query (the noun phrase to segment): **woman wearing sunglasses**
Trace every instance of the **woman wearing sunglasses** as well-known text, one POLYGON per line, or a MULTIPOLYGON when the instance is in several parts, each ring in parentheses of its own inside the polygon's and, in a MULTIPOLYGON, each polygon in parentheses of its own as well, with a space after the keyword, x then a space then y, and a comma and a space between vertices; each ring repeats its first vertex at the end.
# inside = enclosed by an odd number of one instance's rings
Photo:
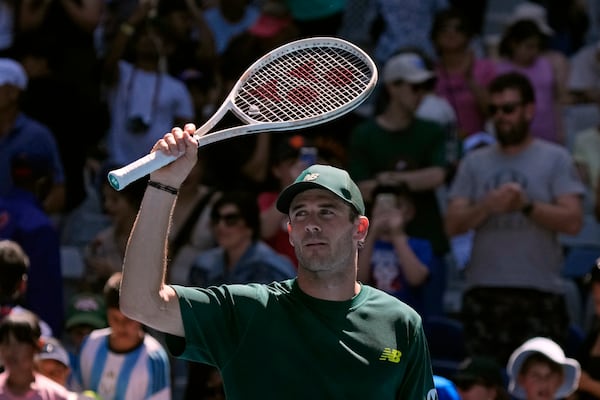
POLYGON ((296 274, 295 268, 288 258, 276 252, 260 239, 260 214, 256 197, 249 192, 231 191, 224 193, 215 203, 211 211, 211 228, 217 247, 200 253, 193 264, 190 272, 188 284, 203 287, 213 285, 233 283, 269 283, 273 281, 291 278, 296 274))

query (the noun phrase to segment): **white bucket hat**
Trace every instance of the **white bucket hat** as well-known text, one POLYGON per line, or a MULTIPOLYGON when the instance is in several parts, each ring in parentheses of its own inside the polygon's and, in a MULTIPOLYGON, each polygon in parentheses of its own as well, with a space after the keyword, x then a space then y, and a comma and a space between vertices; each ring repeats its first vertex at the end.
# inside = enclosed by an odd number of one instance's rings
POLYGON ((556 394, 556 399, 565 398, 572 394, 577 389, 581 371, 580 364, 575 359, 567 358, 564 353, 563 349, 556 343, 548 338, 540 337, 536 337, 526 341, 511 354, 507 366, 507 371, 510 379, 508 389, 511 394, 516 397, 522 399, 526 399, 526 394, 523 388, 518 384, 518 375, 525 360, 533 353, 540 353, 563 367, 563 374, 564 378, 563 383, 558 390, 556 394))

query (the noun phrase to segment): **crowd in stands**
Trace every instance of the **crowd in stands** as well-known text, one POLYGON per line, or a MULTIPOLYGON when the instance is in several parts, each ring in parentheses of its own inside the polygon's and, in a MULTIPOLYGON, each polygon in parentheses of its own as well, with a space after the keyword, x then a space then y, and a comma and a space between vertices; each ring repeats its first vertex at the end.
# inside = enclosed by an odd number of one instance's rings
MULTIPOLYGON (((336 36, 358 43, 378 65, 379 83, 371 97, 354 111, 331 122, 297 131, 246 135, 200 147, 198 164, 179 190, 170 237, 167 282, 201 286, 282 280, 294 277, 298 262, 287 233, 287 217, 275 208, 276 197, 307 165, 302 149, 316 150, 316 162, 345 168, 361 189, 372 225, 359 254, 359 280, 399 297, 424 318, 445 318, 460 325, 465 354, 448 369, 434 367, 440 399, 534 399, 534 393, 548 392, 552 398, 600 399, 600 327, 600 123, 600 37, 594 36, 600 17, 596 1, 324 0, 0 0, 0 372, 0 398, 19 398, 31 389, 48 398, 157 399, 224 399, 217 369, 172 358, 165 350, 163 336, 119 313, 118 290, 125 247, 148 181, 147 176, 118 191, 109 185, 106 173, 146 155, 163 134, 190 121, 200 126, 220 105, 243 70, 268 51, 290 41, 313 36, 336 36), (492 35, 484 31, 501 9, 503 27, 492 35)), ((216 128, 235 123, 230 114, 216 128)))

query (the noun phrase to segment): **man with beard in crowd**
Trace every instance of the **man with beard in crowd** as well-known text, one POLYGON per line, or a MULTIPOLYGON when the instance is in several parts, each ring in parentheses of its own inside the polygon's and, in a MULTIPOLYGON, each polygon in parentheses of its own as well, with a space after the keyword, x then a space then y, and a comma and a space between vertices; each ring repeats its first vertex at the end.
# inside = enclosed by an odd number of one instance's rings
POLYGON ((557 237, 559 233, 576 234, 582 227, 582 196, 584 189, 573 160, 565 148, 532 136, 529 127, 535 112, 535 97, 531 84, 525 76, 512 72, 497 76, 490 84, 489 115, 495 129, 497 143, 471 152, 463 158, 449 193, 449 203, 445 219, 447 233, 452 236, 474 229, 475 234, 470 261, 466 269, 466 283, 461 312, 465 330, 467 351, 472 354, 493 356, 501 365, 505 365, 512 350, 532 336, 548 337, 562 344, 565 340, 569 321, 561 283, 562 249, 557 237))

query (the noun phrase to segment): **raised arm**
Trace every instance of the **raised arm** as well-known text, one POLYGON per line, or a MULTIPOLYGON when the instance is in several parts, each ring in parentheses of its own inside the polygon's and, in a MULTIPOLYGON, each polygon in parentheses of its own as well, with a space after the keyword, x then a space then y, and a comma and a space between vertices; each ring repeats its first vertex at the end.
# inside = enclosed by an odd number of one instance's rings
MULTIPOLYGON (((173 208, 176 200, 176 194, 148 185, 137 218, 130 235, 123 265, 123 274, 121 286, 120 305, 121 310, 125 315, 157 330, 179 336, 185 335, 177 296, 173 288, 165 283, 167 248, 167 241, 173 208)), ((197 161, 197 141, 191 136, 197 128, 192 124, 187 124, 184 131, 179 128, 175 128, 156 143, 151 151, 162 151, 170 155, 185 154, 170 164, 152 173, 149 180, 178 189, 197 161)))

